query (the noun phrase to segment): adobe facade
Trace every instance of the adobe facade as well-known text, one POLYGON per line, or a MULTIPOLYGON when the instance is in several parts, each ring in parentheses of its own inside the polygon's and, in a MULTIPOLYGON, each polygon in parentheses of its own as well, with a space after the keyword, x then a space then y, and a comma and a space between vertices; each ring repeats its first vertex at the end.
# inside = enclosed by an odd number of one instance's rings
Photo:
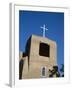
POLYGON ((22 72, 21 76, 21 79, 36 78, 45 78, 49 77, 49 69, 52 69, 53 67, 53 66, 57 65, 57 47, 56 42, 49 39, 45 37, 45 38, 40 36, 32 35, 28 40, 26 46, 26 50, 24 51, 26 51, 24 55, 22 57, 22 52, 20 55, 20 61, 23 60, 22 70, 21 74, 22 72))

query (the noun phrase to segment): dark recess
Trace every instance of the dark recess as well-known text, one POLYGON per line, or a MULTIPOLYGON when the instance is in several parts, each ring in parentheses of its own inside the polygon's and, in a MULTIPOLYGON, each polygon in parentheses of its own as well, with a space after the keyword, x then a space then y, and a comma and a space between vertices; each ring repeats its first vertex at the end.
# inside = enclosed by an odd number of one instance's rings
POLYGON ((39 50, 39 55, 41 56, 50 57, 50 45, 49 45, 45 43, 40 43, 39 50))

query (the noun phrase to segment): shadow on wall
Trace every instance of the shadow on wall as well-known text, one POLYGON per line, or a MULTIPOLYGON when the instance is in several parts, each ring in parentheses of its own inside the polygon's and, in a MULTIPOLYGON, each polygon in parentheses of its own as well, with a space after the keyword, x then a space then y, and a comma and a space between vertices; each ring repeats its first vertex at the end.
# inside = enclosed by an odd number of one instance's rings
POLYGON ((19 63, 19 79, 22 79, 22 74, 24 61, 22 58, 19 63))

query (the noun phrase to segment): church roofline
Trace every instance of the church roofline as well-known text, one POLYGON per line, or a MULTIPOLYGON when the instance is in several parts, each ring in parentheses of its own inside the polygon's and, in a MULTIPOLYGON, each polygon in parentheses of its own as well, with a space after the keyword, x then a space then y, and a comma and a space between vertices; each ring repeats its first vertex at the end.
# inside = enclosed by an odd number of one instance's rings
POLYGON ((37 35, 32 34, 32 35, 28 38, 37 37, 41 38, 46 39, 52 42, 56 45, 57 45, 56 41, 50 39, 46 37, 44 37, 37 35))

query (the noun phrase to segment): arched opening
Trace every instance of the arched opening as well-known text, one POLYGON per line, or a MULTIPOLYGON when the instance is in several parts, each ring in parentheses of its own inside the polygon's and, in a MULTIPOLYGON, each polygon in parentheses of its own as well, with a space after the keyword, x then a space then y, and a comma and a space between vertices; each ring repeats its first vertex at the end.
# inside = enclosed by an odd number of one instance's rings
POLYGON ((41 67, 41 75, 42 77, 46 77, 46 67, 44 66, 45 67, 41 67))

